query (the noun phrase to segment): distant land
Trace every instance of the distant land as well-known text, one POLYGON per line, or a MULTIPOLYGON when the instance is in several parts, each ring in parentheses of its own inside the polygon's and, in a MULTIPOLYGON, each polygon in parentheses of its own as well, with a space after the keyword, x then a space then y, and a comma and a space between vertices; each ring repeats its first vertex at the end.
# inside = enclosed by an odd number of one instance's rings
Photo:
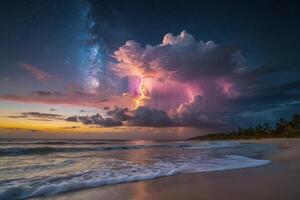
POLYGON ((267 123, 253 127, 243 128, 239 128, 237 132, 233 131, 229 133, 219 133, 209 134, 201 136, 198 136, 187 139, 190 140, 230 140, 247 139, 251 139, 274 138, 293 138, 300 137, 300 115, 296 113, 293 115, 291 120, 279 119, 276 124, 274 129, 269 123, 267 123))

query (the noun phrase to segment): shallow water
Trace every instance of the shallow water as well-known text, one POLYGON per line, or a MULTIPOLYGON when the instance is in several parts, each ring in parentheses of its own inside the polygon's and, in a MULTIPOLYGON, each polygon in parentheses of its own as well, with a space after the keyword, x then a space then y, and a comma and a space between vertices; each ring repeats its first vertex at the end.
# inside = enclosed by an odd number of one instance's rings
POLYGON ((276 150, 276 146, 268 144, 256 144, 222 141, 207 142, 193 141, 175 142, 135 141, 101 141, 49 140, 24 141, 16 140, 0 140, 0 199, 22 199, 50 195, 87 188, 97 187, 105 185, 149 179, 183 173, 203 172, 253 167, 268 164, 270 160, 264 160, 263 156, 271 153, 276 150))

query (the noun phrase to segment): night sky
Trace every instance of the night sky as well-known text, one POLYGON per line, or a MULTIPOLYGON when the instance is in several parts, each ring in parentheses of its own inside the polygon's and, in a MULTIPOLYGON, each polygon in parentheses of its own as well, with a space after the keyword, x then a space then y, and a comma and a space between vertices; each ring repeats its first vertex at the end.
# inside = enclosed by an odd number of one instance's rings
POLYGON ((0 137, 16 137, 25 132, 30 137, 42 137, 49 133, 59 137, 78 133, 86 137, 125 138, 181 138, 201 133, 227 131, 267 122, 272 124, 279 118, 287 118, 300 109, 300 5, 295 1, 190 1, 157 1, 75 0, 3 0, 0 7, 0 137))

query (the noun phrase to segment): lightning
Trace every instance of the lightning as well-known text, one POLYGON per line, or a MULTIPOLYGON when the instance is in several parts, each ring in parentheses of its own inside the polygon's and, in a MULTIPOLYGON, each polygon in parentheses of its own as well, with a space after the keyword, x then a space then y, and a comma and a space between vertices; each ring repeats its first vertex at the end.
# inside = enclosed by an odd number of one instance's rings
POLYGON ((144 77, 141 76, 140 78, 139 85, 139 95, 135 100, 135 109, 136 109, 141 106, 144 106, 148 100, 152 99, 151 98, 148 94, 148 92, 145 86, 144 85, 144 77))

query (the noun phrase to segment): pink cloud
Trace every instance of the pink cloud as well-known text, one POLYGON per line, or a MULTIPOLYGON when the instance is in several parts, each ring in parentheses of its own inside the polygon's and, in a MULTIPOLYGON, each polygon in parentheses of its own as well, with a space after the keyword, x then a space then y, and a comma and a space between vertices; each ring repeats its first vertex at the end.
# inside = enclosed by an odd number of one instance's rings
POLYGON ((8 94, 0 95, 0 100, 4 100, 20 102, 25 103, 38 103, 51 105, 56 104, 70 105, 81 106, 85 106, 99 108, 108 107, 112 107, 116 105, 127 106, 132 103, 132 98, 127 96, 110 96, 109 99, 106 99, 105 96, 101 95, 88 94, 81 91, 69 91, 65 93, 56 92, 42 91, 34 91, 34 92, 22 95, 16 95, 8 94))
POLYGON ((30 72, 37 80, 44 82, 48 82, 48 81, 57 79, 57 78, 51 75, 50 74, 39 69, 37 67, 30 64, 25 63, 21 62, 16 63, 23 69, 30 72))
MULTIPOLYGON (((128 41, 114 52, 113 56, 117 62, 111 63, 110 68, 115 72, 116 76, 127 77, 125 76, 143 78, 143 86, 147 92, 147 96, 150 97, 144 105, 156 109, 173 110, 182 104, 190 102, 195 96, 200 94, 202 97, 202 111, 213 112, 221 109, 223 102, 240 95, 234 79, 242 73, 246 67, 246 61, 239 48, 233 45, 224 45, 218 44, 213 41, 199 41, 186 31, 182 31, 180 34, 176 35, 169 33, 165 34, 161 43, 154 45, 149 45, 143 46, 139 43, 133 40, 128 41)), ((136 82, 133 77, 129 79, 130 86, 128 92, 134 95, 139 95, 136 91, 136 82)))
POLYGON ((233 82, 225 79, 224 78, 220 78, 222 79, 217 80, 217 84, 221 91, 226 97, 230 98, 234 98, 239 96, 240 95, 238 91, 237 91, 233 82))

